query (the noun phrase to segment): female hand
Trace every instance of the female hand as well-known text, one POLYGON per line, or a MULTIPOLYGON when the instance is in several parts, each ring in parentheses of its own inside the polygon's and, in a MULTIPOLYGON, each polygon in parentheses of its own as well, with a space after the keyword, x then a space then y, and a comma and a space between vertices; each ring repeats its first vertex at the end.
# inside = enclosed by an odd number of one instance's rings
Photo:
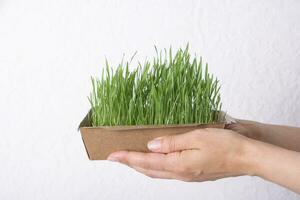
POLYGON ((288 188, 300 194, 300 153, 293 150, 299 150, 299 128, 270 125, 266 125, 262 128, 257 129, 260 133, 262 140, 270 143, 267 143, 248 138, 249 137, 254 138, 248 130, 256 127, 251 125, 227 127, 231 129, 236 128, 240 134, 232 130, 220 129, 200 129, 180 135, 161 137, 149 142, 148 147, 153 153, 130 152, 126 151, 116 152, 111 154, 108 159, 112 161, 118 161, 127 165, 146 175, 154 178, 175 179, 186 181, 207 181, 231 176, 248 175, 255 175, 288 188), (276 133, 275 138, 271 137, 271 130, 276 133), (284 137, 284 132, 288 135, 284 137))
POLYGON ((130 152, 126 151, 115 152, 108 157, 108 160, 121 162, 148 176, 153 178, 176 179, 186 181, 200 181, 215 180, 221 178, 232 176, 236 176, 248 174, 252 174, 251 168, 247 161, 245 154, 247 153, 247 145, 250 139, 230 130, 207 128, 209 129, 199 129, 180 135, 166 136, 158 138, 149 142, 148 147, 153 153, 130 152))

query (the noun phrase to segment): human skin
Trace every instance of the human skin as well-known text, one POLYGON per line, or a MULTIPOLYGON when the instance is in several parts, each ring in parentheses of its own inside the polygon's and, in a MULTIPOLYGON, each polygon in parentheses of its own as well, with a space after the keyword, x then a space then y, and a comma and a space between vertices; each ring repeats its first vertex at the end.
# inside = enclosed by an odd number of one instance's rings
POLYGON ((148 147, 151 153, 122 151, 113 153, 108 157, 108 160, 120 162, 150 177, 154 178, 175 179, 185 181, 191 181, 195 182, 216 180, 221 178, 245 175, 258 176, 262 178, 286 187, 295 192, 300 193, 300 152, 300 132, 300 128, 263 124, 255 122, 242 120, 237 120, 237 123, 225 126, 228 129, 199 129, 183 134, 172 136, 166 136, 154 139, 148 143, 148 147))
POLYGON ((280 125, 266 124, 253 121, 237 119, 237 123, 233 123, 229 124, 226 125, 226 128, 237 132, 250 138, 275 145, 278 146, 291 150, 300 152, 300 128, 296 127, 292 127, 280 125))

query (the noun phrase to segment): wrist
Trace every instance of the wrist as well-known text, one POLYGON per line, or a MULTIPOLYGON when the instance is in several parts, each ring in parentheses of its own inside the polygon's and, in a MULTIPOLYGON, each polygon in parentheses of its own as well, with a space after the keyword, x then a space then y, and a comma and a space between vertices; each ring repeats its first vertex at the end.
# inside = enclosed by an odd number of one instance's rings
POLYGON ((262 157, 261 152, 264 152, 260 150, 262 143, 261 145, 262 142, 253 139, 245 138, 245 139, 242 145, 242 152, 239 157, 239 170, 241 174, 245 175, 256 176, 260 176, 261 172, 260 171, 260 165, 262 162, 262 157))

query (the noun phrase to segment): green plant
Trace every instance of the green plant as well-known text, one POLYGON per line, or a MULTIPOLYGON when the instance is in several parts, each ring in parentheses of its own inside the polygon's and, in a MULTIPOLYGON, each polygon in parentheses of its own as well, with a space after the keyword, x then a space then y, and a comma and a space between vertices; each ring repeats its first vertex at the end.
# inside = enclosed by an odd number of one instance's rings
POLYGON ((179 48, 173 57, 172 49, 158 52, 156 48, 156 55, 151 62, 146 60, 144 64, 139 63, 137 68, 132 71, 128 70, 131 62, 121 62, 115 71, 109 65, 106 60, 106 72, 103 68, 101 79, 92 77, 92 91, 89 98, 91 105, 91 116, 92 126, 96 126, 133 125, 181 124, 200 123, 207 123, 216 122, 220 120, 218 113, 221 109, 220 92, 220 86, 218 80, 208 73, 208 66, 206 63, 204 71, 203 68, 202 58, 191 58, 188 47, 184 49, 179 48))

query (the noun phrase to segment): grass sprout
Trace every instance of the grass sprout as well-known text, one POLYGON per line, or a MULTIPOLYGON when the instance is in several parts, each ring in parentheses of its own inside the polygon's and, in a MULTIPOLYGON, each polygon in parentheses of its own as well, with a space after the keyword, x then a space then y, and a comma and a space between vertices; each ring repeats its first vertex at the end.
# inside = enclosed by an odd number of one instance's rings
POLYGON ((89 97, 91 108, 91 118, 92 126, 138 125, 182 124, 201 123, 211 123, 220 121, 219 113, 222 107, 220 95, 220 85, 218 79, 208 72, 208 64, 204 65, 201 57, 191 57, 188 45, 183 49, 178 49, 174 54, 171 47, 162 51, 158 51, 155 47, 156 53, 152 60, 146 60, 143 64, 139 63, 137 67, 133 70, 129 70, 131 62, 121 62, 114 71, 106 60, 106 68, 102 70, 102 74, 101 78, 92 77, 92 91, 89 97))

